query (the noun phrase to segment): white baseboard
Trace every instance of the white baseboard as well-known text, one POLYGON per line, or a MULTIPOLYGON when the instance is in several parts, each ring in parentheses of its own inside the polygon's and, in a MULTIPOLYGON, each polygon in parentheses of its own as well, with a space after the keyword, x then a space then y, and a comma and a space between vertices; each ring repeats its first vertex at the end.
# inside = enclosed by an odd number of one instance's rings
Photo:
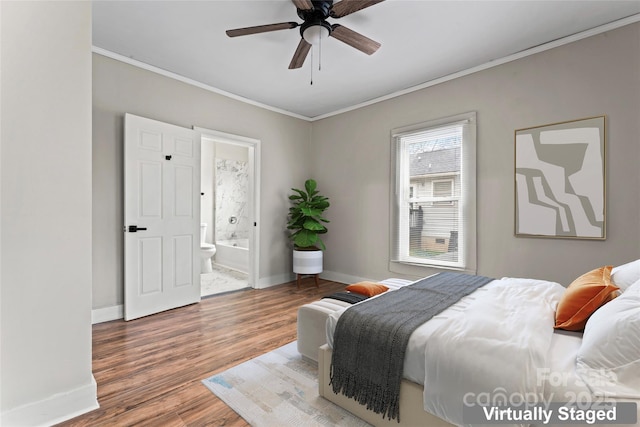
MULTIPOLYGON (((331 271, 325 270, 318 276, 323 279, 341 283, 350 284, 362 281, 377 281, 373 279, 349 275, 331 271)), ((296 280, 296 276, 293 272, 260 279, 257 286, 254 287, 257 289, 262 289, 296 280)))
MULTIPOLYGON (((96 324, 115 320, 124 319, 124 307, 121 303, 120 305, 96 309, 92 309, 92 324, 96 324)), ((279 275, 259 279, 257 284, 253 287, 256 289, 262 289, 288 282, 295 280, 295 275, 291 273, 279 275)))
MULTIPOLYGON (((349 275, 331 271, 325 270, 320 274, 320 278, 346 284, 356 283, 362 281, 377 281, 374 279, 367 278, 349 275)), ((283 274, 260 279, 258 285, 254 288, 258 289, 262 289, 296 280, 296 275, 293 273, 286 273, 288 274, 283 274)))
POLYGON ((350 284, 356 283, 362 281, 378 281, 373 279, 356 276, 349 275, 341 273, 330 271, 325 270, 320 275, 321 278, 341 283, 350 284))
POLYGON ((289 282, 295 280, 295 275, 292 273, 282 274, 258 279, 258 281, 253 288, 257 289, 264 289, 273 286, 289 282))
POLYGON ((123 305, 115 305, 117 306, 108 307, 97 309, 92 309, 92 324, 101 323, 114 320, 123 319, 124 317, 124 310, 123 305))
MULTIPOLYGON (((116 306, 101 308, 92 310, 92 324, 102 323, 108 321, 124 319, 124 309, 123 305, 116 305, 116 306)), ((289 282, 296 280, 296 275, 293 273, 285 273, 264 278, 260 278, 253 288, 258 289, 263 289, 289 282)), ((341 283, 350 284, 362 281, 376 281, 372 279, 349 275, 336 272, 324 270, 320 275, 321 278, 341 283)))
POLYGON ((51 426, 68 420, 88 412, 99 408, 97 397, 97 385, 94 377, 91 375, 91 383, 86 385, 64 393, 60 393, 40 401, 35 402, 1 413, 0 425, 15 427, 51 426))

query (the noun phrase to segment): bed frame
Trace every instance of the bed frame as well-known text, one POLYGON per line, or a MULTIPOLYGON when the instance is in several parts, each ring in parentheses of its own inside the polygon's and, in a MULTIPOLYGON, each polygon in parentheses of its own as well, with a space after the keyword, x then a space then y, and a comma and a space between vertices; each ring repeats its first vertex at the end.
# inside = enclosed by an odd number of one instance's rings
POLYGON ((371 424, 377 427, 414 427, 419 425, 433 427, 453 427, 453 425, 423 410, 423 387, 403 378, 400 389, 400 423, 396 420, 389 420, 381 415, 367 409, 356 401, 341 394, 334 393, 330 384, 330 371, 332 352, 331 348, 326 344, 319 348, 318 355, 318 374, 319 394, 323 397, 371 424))

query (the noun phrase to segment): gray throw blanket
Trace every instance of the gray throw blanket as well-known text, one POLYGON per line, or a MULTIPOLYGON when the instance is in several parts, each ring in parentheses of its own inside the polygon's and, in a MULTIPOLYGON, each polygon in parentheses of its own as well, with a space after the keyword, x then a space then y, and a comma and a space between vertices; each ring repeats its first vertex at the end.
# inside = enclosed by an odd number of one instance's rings
POLYGON ((399 408, 399 394, 406 348, 410 335, 421 325, 462 298, 494 279, 482 276, 475 276, 452 272, 443 272, 397 290, 383 294, 366 302, 352 306, 343 313, 338 320, 334 335, 333 354, 331 364, 331 383, 333 391, 354 399, 369 409, 386 417, 400 421, 399 408))

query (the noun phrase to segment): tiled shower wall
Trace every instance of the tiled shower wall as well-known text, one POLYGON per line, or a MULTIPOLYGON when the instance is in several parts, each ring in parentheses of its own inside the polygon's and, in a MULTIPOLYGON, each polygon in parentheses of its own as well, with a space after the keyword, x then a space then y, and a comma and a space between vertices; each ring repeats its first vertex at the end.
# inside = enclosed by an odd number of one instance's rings
POLYGON ((215 220, 216 240, 248 239, 250 227, 247 209, 248 191, 248 162, 235 160, 221 159, 216 159, 215 164, 216 170, 215 174, 216 178, 216 216, 215 220))

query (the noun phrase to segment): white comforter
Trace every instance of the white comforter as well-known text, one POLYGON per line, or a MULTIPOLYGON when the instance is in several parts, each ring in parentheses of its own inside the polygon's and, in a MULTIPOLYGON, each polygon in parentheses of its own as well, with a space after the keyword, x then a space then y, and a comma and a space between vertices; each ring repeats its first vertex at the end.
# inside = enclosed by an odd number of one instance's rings
MULTIPOLYGON (((534 396, 542 400, 544 383, 538 379, 538 369, 545 366, 553 334, 555 308, 565 288, 557 283, 530 279, 504 278, 491 282, 447 309, 417 329, 410 338, 405 358, 404 375, 409 380, 425 385, 424 402, 425 410, 456 425, 462 425, 462 401, 471 402, 482 393, 505 396, 534 396)), ((336 324, 341 312, 336 312, 330 316, 327 322, 327 340, 331 346, 336 324)))
POLYGON ((523 401, 543 403, 544 399, 544 377, 542 369, 547 366, 547 359, 553 335, 554 317, 556 307, 564 288, 557 283, 527 279, 507 278, 494 282, 475 294, 464 310, 447 313, 447 319, 431 333, 425 346, 424 409, 456 425, 463 425, 461 403, 519 403, 523 401))

